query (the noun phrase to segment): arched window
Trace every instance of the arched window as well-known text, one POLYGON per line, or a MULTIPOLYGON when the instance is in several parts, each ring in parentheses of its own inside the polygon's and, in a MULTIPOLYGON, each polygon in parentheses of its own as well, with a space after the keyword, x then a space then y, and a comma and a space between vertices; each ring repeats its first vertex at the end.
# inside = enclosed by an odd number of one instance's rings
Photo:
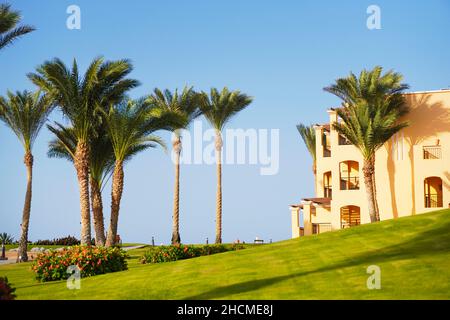
POLYGON ((349 205, 347 206, 341 207, 340 212, 341 228, 347 228, 359 225, 360 223, 360 208, 357 206, 349 205))
POLYGON ((323 173, 323 178, 324 196, 326 198, 332 198, 332 175, 331 171, 330 171, 323 173))
POLYGON ((344 161, 339 164, 340 176, 340 190, 359 190, 359 163, 356 161, 344 161))
POLYGON ((443 207, 442 184, 442 179, 439 177, 427 177, 424 181, 424 192, 425 208, 434 208, 443 207))

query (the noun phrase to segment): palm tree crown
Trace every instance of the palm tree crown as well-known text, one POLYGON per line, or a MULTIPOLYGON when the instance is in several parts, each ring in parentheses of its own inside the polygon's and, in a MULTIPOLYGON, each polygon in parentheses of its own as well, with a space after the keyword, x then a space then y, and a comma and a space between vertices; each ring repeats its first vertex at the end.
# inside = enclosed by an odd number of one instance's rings
POLYGON ((11 10, 11 6, 8 4, 0 4, 0 49, 1 49, 13 43, 14 41, 22 36, 35 30, 33 26, 25 25, 17 26, 21 19, 20 12, 11 10))
POLYGON ((199 95, 190 87, 185 87, 180 94, 177 89, 172 93, 169 89, 162 91, 155 87, 153 94, 146 100, 151 104, 159 108, 163 111, 175 113, 178 117, 178 120, 170 131, 177 131, 180 129, 184 129, 196 118, 201 115, 198 102, 199 102, 199 95))
POLYGON ((122 102, 115 106, 111 106, 109 110, 105 115, 105 119, 114 154, 116 161, 124 161, 129 159, 136 154, 149 148, 159 145, 164 146, 164 142, 157 136, 151 134, 155 131, 161 129, 160 122, 151 116, 152 111, 147 103, 142 99, 140 100, 130 100, 122 102))
POLYGON ((44 64, 37 68, 37 73, 31 73, 28 75, 31 81, 47 92, 52 95, 55 102, 61 109, 64 115, 69 119, 71 123, 78 142, 87 142, 90 136, 96 127, 99 116, 97 109, 100 108, 106 109, 110 104, 118 103, 124 96, 127 91, 135 87, 140 83, 136 80, 125 78, 132 71, 132 65, 128 60, 106 61, 100 57, 92 61, 83 77, 79 76, 78 66, 75 59, 70 70, 60 59, 56 58, 54 60, 45 62, 44 64))
POLYGON ((221 131, 228 121, 232 120, 232 117, 248 106, 252 102, 253 98, 246 95, 238 91, 230 91, 225 86, 220 92, 215 88, 211 88, 209 96, 203 92, 201 102, 201 109, 202 113, 208 121, 216 130, 221 131))
POLYGON ((403 78, 401 74, 390 71, 381 76, 382 67, 377 66, 371 71, 363 70, 358 78, 352 73, 347 77, 336 80, 336 83, 323 89, 337 96, 343 100, 344 107, 337 109, 338 116, 342 119, 342 123, 335 123, 333 127, 359 149, 365 159, 370 159, 381 146, 396 133, 407 126, 408 122, 399 122, 399 119, 407 113, 408 109, 401 93, 410 86, 401 82, 403 78))
POLYGON ((46 121, 53 108, 48 95, 44 95, 39 91, 34 93, 26 91, 13 93, 11 92, 6 93, 8 98, 0 97, 0 118, 15 134, 19 139, 23 146, 26 152, 30 152, 40 130, 46 121))

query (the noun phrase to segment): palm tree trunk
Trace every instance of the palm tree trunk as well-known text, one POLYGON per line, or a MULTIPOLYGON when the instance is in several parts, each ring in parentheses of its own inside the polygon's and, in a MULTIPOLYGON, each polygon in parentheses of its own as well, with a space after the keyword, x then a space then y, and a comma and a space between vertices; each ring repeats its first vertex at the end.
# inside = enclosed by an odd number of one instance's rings
POLYGON ((76 149, 75 154, 74 164, 76 169, 79 187, 80 196, 81 218, 81 245, 91 245, 91 235, 90 212, 89 185, 89 171, 88 167, 89 161, 89 152, 88 145, 83 142, 79 142, 76 149))
POLYGON ((113 175, 112 185, 111 206, 111 214, 110 225, 108 230, 106 242, 106 246, 109 247, 114 246, 116 243, 120 205, 123 189, 124 182, 123 161, 117 160, 115 164, 113 175))
POLYGON ((94 226, 95 234, 95 246, 104 246, 106 241, 105 236, 104 224, 103 209, 102 197, 101 190, 99 183, 91 177, 90 179, 91 195, 92 209, 94 226))
POLYGON ((374 167, 372 178, 373 186, 373 190, 375 207, 376 217, 376 221, 380 221, 379 210, 377 198, 377 193, 376 182, 375 175, 376 177, 375 170, 375 154, 372 159, 371 158, 373 169, 374 167))
POLYGON ((216 150, 215 154, 217 163, 217 182, 216 205, 216 235, 215 244, 222 244, 222 173, 221 152, 223 144, 220 130, 218 131, 216 133, 216 139, 215 144, 216 150))
POLYGON ((181 242, 179 230, 179 194, 180 172, 180 165, 179 160, 180 162, 181 144, 181 138, 178 136, 173 142, 173 149, 175 153, 175 175, 174 198, 173 221, 172 239, 171 240, 172 245, 180 244, 181 242))
POLYGON ((363 169, 364 181, 365 185, 369 211, 370 219, 372 223, 377 221, 376 205, 375 202, 373 186, 374 187, 373 181, 373 177, 374 169, 373 163, 370 159, 368 160, 364 160, 363 169))
POLYGON ((33 159, 33 155, 28 150, 24 157, 24 163, 27 169, 27 189, 26 193, 22 219, 21 229, 21 233, 18 251, 17 262, 27 262, 28 260, 27 249, 29 224, 31 208, 32 192, 32 175, 33 159))

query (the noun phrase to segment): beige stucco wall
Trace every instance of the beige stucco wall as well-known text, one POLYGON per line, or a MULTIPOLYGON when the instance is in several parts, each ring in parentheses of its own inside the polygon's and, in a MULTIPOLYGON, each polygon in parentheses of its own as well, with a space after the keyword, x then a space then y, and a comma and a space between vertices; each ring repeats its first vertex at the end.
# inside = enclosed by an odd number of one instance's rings
MULTIPOLYGON (((426 177, 436 176, 442 179, 443 208, 449 207, 450 203, 450 89, 441 91, 405 94, 406 101, 410 108, 410 112, 405 118, 411 125, 403 130, 394 137, 376 153, 376 175, 377 197, 381 220, 389 219, 432 211, 437 208, 425 208, 424 193, 424 181, 426 177), (437 138, 441 147, 441 159, 423 159, 423 146, 436 145, 437 138)), ((322 127, 316 126, 317 178, 314 197, 323 197, 323 173, 332 171, 332 191, 331 212, 327 214, 321 214, 314 218, 324 222, 327 218, 335 230, 340 228, 340 208, 349 205, 359 206, 361 213, 361 223, 369 223, 368 207, 362 171, 363 160, 358 149, 351 145, 338 145, 338 133, 331 128, 329 135, 331 146, 331 157, 323 157, 322 140, 322 127), (359 190, 340 190, 339 162, 350 160, 359 162, 359 190)), ((338 120, 335 111, 329 110, 330 124, 338 120)))

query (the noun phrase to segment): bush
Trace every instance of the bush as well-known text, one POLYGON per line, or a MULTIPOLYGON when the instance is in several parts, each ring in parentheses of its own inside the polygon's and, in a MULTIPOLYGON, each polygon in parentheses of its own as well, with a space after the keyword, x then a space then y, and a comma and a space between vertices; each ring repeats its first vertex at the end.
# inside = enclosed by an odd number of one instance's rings
POLYGON ((32 269, 36 274, 36 278, 41 281, 54 281, 68 278, 71 274, 67 272, 67 268, 72 265, 77 266, 81 273, 81 277, 86 277, 118 271, 127 270, 127 260, 128 256, 125 251, 118 248, 112 248, 85 246, 74 246, 60 250, 52 250, 47 253, 39 254, 32 265, 32 269))
POLYGON ((143 255, 140 259, 141 263, 157 263, 174 261, 208 255, 230 251, 244 249, 244 245, 235 245, 227 246, 219 244, 214 245, 196 246, 183 245, 167 246, 161 246, 153 247, 143 255))
POLYGON ((7 277, 0 277, 0 300, 13 300, 17 297, 16 296, 14 293, 16 289, 11 287, 10 283, 8 281, 7 277))
POLYGON ((80 245, 80 240, 72 236, 66 236, 68 237, 54 239, 52 240, 39 240, 34 243, 34 245, 52 245, 71 246, 80 245))

